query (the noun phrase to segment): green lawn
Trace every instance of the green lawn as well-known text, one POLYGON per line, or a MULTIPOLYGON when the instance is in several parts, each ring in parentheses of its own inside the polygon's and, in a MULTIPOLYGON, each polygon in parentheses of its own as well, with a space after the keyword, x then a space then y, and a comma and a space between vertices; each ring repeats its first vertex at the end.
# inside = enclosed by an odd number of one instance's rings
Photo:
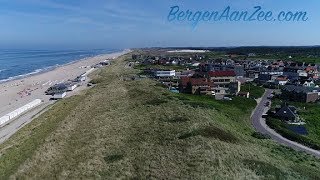
POLYGON ((247 83, 241 86, 241 91, 249 92, 250 93, 250 97, 256 99, 262 97, 265 91, 265 89, 263 87, 257 86, 253 84, 249 83, 247 83))
POLYGON ((187 69, 188 68, 184 66, 172 65, 137 65, 136 64, 135 69, 140 69, 140 70, 152 68, 153 69, 168 70, 170 70, 183 71, 187 69))
POLYGON ((279 55, 262 55, 254 57, 247 58, 250 59, 254 59, 259 60, 264 59, 271 60, 275 60, 292 61, 298 62, 315 63, 320 63, 320 58, 318 57, 311 57, 299 55, 300 56, 294 56, 294 54, 292 59, 287 58, 290 56, 288 55, 281 54, 279 55))
POLYGON ((175 94, 157 85, 155 81, 148 79, 133 81, 123 81, 123 77, 134 76, 138 71, 134 69, 124 68, 126 56, 120 58, 108 68, 96 72, 91 78, 98 79, 94 88, 85 91, 79 95, 59 101, 46 112, 22 129, 5 143, 0 145, 0 179, 149 179, 320 179, 320 161, 314 157, 285 148, 268 139, 255 138, 249 115, 256 104, 255 100, 236 97, 231 101, 217 101, 211 97, 180 94, 175 94))

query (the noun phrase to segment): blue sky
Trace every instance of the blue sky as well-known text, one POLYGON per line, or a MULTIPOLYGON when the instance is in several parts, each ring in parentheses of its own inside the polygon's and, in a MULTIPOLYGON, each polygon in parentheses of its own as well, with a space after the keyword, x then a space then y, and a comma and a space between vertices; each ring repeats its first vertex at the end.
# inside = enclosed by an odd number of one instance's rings
POLYGON ((0 0, 0 48, 30 48, 81 49, 104 48, 156 47, 163 46, 229 46, 274 45, 320 45, 320 38, 319 34, 320 26, 320 1, 316 0, 303 1, 298 0, 219 0, 121 0, 0 0), (307 11, 309 19, 305 22, 202 22, 194 29, 187 23, 167 22, 170 6, 178 5, 182 10, 207 11, 222 10, 228 6, 236 10, 245 10, 252 11, 253 7, 259 5, 266 10, 270 10, 276 13, 282 10, 289 11, 307 11))

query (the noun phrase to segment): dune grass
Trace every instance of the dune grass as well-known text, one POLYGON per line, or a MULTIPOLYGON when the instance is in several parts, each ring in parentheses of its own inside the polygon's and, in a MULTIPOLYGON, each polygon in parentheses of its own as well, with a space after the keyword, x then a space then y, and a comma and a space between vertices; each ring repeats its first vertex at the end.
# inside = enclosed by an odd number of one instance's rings
POLYGON ((252 110, 256 104, 254 100, 237 97, 232 101, 218 101, 205 96, 197 96, 171 93, 166 89, 158 86, 156 82, 149 79, 134 81, 123 81, 123 77, 132 76, 139 72, 133 69, 124 68, 125 60, 131 55, 120 57, 112 66, 97 72, 91 77, 99 80, 95 86, 79 95, 60 101, 21 130, 6 142, 0 146, 0 179, 16 178, 31 179, 196 179, 311 179, 318 178, 320 164, 319 160, 311 156, 288 149, 276 144, 270 140, 252 137, 254 131, 251 126, 249 118, 252 110))

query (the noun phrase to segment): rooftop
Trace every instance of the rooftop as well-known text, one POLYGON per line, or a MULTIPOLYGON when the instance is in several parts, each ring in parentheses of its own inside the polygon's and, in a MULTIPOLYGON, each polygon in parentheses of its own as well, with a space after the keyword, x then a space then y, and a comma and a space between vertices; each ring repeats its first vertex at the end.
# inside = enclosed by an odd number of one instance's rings
POLYGON ((225 77, 236 76, 236 75, 235 71, 227 70, 229 71, 213 71, 209 72, 209 76, 212 77, 225 77))

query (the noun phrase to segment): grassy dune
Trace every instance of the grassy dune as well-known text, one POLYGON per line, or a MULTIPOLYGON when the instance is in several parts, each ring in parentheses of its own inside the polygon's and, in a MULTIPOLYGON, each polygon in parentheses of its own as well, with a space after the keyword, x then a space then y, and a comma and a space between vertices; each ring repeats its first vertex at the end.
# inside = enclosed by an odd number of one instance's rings
POLYGON ((123 81, 123 78, 130 77, 138 72, 133 69, 125 69, 125 59, 130 56, 123 56, 110 67, 99 71, 94 74, 97 84, 94 88, 86 91, 79 95, 60 101, 39 117, 16 134, 8 141, 0 146, 0 179, 16 178, 37 179, 83 179, 113 179, 117 178, 128 179, 259 179, 320 179, 320 164, 319 160, 305 154, 296 152, 278 145, 269 140, 256 139, 252 136, 254 132, 250 124, 249 116, 255 105, 255 101, 236 97, 233 102, 222 102, 200 96, 173 94, 164 89, 155 82, 151 80, 123 81))

